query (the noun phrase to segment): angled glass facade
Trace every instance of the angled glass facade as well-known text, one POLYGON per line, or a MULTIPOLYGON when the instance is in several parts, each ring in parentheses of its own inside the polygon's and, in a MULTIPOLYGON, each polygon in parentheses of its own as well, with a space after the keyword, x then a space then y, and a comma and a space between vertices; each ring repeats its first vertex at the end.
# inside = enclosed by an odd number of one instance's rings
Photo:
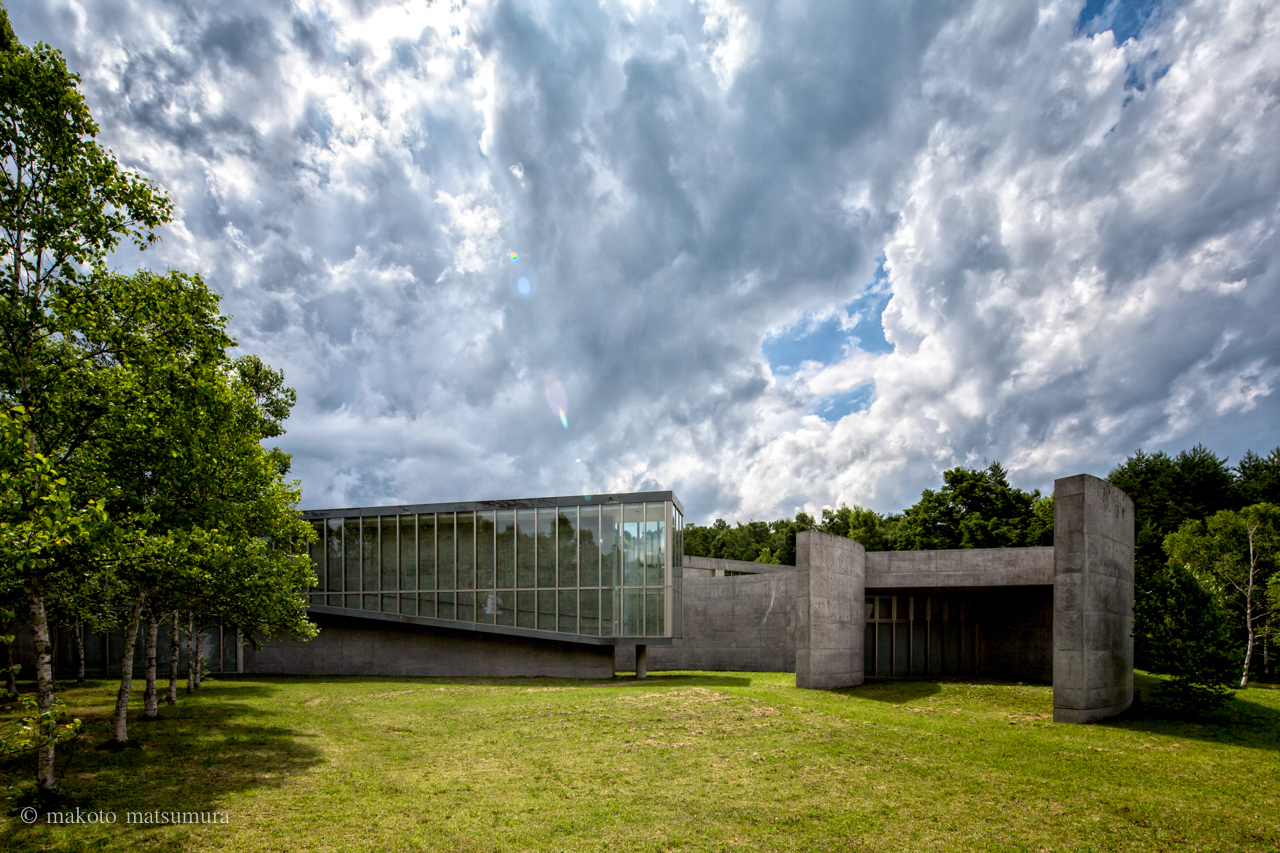
POLYGON ((320 586, 309 593, 312 607, 382 613, 461 623, 601 638, 681 638, 683 515, 679 502, 670 491, 593 496, 314 511, 304 513, 319 535, 310 552, 320 586))

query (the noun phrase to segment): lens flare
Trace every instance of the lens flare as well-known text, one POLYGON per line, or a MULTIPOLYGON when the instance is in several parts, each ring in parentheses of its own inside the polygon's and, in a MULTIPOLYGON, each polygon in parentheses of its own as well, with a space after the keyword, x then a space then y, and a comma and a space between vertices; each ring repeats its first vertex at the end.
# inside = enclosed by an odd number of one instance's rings
POLYGON ((510 259, 514 262, 518 260, 518 256, 517 253, 513 252, 510 255, 510 259))
POLYGON ((527 297, 531 294, 532 288, 530 281, 524 277, 520 277, 517 282, 517 289, 521 296, 527 297))
POLYGON ((552 372, 548 371, 544 376, 544 388, 547 401, 553 412, 557 414, 564 429, 568 430, 567 413, 568 401, 566 392, 561 382, 552 372))

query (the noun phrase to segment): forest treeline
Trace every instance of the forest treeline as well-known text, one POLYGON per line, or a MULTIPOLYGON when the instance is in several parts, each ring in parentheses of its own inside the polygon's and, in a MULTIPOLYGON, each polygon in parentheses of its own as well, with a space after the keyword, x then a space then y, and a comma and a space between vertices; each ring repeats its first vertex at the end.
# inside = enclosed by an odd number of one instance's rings
MULTIPOLYGON (((1277 538, 1280 521, 1280 447, 1265 455, 1247 451, 1235 465, 1199 444, 1176 454, 1138 450, 1108 473, 1108 480, 1125 491, 1135 502, 1135 652, 1137 667, 1172 676, 1181 702, 1192 705, 1214 704, 1228 681, 1246 687, 1251 677, 1274 678, 1274 641, 1280 603, 1280 574, 1277 570, 1277 538)), ((795 533, 810 529, 857 540, 870 551, 1053 545, 1053 498, 1010 486, 1004 467, 995 462, 982 470, 959 467, 943 472, 941 488, 925 490, 915 504, 898 513, 883 514, 858 506, 823 509, 821 520, 802 512, 790 519, 685 526, 685 552, 690 555, 795 565, 795 533)))

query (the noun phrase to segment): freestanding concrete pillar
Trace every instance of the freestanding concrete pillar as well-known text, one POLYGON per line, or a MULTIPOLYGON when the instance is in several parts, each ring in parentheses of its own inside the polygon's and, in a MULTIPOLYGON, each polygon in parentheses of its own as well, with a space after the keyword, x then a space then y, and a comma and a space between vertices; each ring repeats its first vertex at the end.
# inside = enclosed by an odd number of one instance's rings
POLYGON ((1088 724, 1127 710, 1133 700, 1134 505, 1125 493, 1104 480, 1084 474, 1055 480, 1053 655, 1054 721, 1088 724))
POLYGON ((639 679, 647 678, 647 645, 637 645, 635 648, 635 656, 636 660, 635 667, 635 676, 639 679))
POLYGON ((796 552, 796 685, 801 688, 828 689, 859 685, 864 681, 865 575, 865 550, 861 544, 853 540, 812 531, 797 533, 796 552))

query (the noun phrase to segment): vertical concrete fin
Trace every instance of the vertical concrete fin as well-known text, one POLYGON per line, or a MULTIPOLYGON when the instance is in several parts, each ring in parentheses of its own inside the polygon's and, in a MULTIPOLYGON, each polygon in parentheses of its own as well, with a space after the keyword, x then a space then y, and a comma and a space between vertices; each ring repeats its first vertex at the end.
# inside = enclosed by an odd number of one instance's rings
POLYGON ((796 685, 801 688, 826 689, 858 685, 863 682, 863 652, 865 617, 865 550, 861 544, 853 540, 812 531, 797 533, 796 558, 796 685))
POLYGON ((1055 480, 1053 652, 1054 721, 1088 723, 1109 717, 1128 709, 1133 697, 1134 503, 1122 490, 1099 478, 1084 474, 1055 480))

